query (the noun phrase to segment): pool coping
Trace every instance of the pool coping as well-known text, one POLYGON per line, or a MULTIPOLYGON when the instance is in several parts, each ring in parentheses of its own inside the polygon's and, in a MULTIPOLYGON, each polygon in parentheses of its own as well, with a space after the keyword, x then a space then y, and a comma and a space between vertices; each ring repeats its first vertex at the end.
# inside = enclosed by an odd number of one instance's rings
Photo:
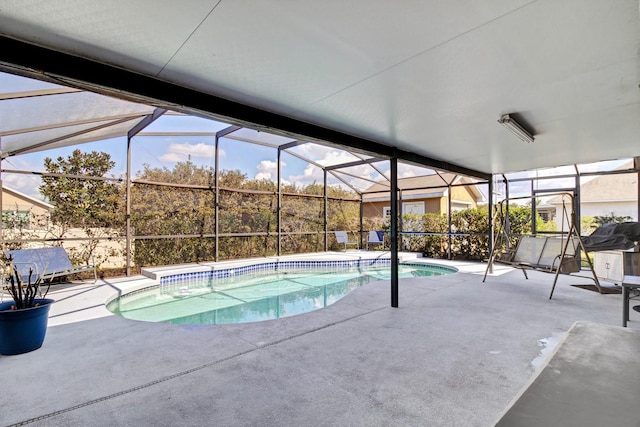
MULTIPOLYGON (((390 252, 376 251, 355 251, 351 252, 347 251, 345 252, 327 252, 304 254, 286 255, 213 262, 193 263, 159 267, 152 267, 144 268, 140 271, 143 276, 161 283, 164 278, 181 274, 198 273, 210 273, 216 271, 237 269, 270 263, 301 262, 307 261, 312 262, 320 262, 324 261, 331 262, 354 262, 377 260, 386 260, 391 258, 390 252)), ((422 258, 422 254, 418 253, 398 253, 399 262, 405 262, 408 260, 422 258)))

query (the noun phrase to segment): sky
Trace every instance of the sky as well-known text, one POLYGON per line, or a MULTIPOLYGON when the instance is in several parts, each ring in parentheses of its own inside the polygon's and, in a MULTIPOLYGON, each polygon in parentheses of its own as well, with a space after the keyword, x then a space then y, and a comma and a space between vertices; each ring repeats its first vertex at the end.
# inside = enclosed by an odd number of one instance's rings
MULTIPOLYGON (((214 136, 183 135, 189 132, 214 132, 227 128, 228 124, 211 120, 189 116, 164 115, 153 123, 132 141, 132 169, 134 176, 145 166, 172 169, 176 163, 190 160, 197 165, 213 167, 215 163, 214 136), (169 136, 143 136, 150 132, 175 133, 169 136)), ((275 182, 277 175, 277 149, 226 138, 221 138, 220 143, 219 161, 221 170, 238 170, 246 175, 248 179, 266 179, 275 182)), ((281 158, 283 183, 304 186, 313 183, 322 183, 324 178, 321 169, 285 152, 281 158)), ((2 161, 2 168, 44 172, 44 157, 68 157, 76 147, 67 147, 11 157, 2 161)), ((358 160, 346 151, 310 143, 292 147, 291 151, 303 157, 311 159, 322 165, 334 165, 358 160)), ((112 172, 114 176, 123 177, 126 170, 126 138, 122 137, 84 144, 80 147, 84 151, 103 151, 109 153, 116 164, 112 172)), ((0 73, 0 91, 4 93, 19 92, 56 87, 48 83, 9 74, 0 73)), ((38 188, 40 181, 37 175, 2 173, 2 184, 41 200, 38 188)), ((345 180, 358 189, 363 190, 373 183, 353 177, 362 177, 372 180, 385 180, 383 176, 369 165, 359 165, 346 170, 353 176, 342 176, 345 180)), ((431 170, 399 163, 397 175, 401 178, 431 174, 431 170)), ((572 166, 541 171, 510 174, 512 178, 572 173, 572 166)), ((244 129, 242 135, 270 142, 283 143, 291 140, 282 137, 244 129)), ((530 193, 530 183, 515 183, 510 189, 510 196, 530 193)), ((554 188, 565 187, 572 182, 565 180, 550 180, 543 184, 554 188)), ((380 162, 375 164, 382 174, 389 176, 389 162, 380 162)), ((583 170, 597 170, 604 167, 611 168, 612 164, 606 162, 602 165, 585 166, 583 170)), ((499 185, 495 192, 498 201, 505 194, 499 185)), ((329 184, 345 186, 342 182, 330 176, 329 184)), ((481 190, 486 194, 486 186, 481 186, 481 190)), ((0 117, 0 132, 2 129, 2 117, 0 117)))

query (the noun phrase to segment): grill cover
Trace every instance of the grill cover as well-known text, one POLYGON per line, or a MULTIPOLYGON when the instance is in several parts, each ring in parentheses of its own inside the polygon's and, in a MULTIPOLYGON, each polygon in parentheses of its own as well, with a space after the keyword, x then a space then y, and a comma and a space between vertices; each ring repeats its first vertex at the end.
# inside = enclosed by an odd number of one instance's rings
POLYGON ((617 223, 605 224, 599 227, 590 235, 582 238, 584 245, 586 251, 625 250, 633 248, 636 243, 640 240, 640 222, 625 222, 623 223, 617 223))

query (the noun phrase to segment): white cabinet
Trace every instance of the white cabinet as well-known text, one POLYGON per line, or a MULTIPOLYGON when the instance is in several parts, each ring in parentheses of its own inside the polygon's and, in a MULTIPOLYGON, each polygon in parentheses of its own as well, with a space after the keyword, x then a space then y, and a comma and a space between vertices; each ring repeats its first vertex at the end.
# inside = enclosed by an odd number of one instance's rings
POLYGON ((625 275, 640 275, 640 252, 618 251, 602 251, 600 252, 595 252, 594 263, 594 269, 597 276, 600 280, 612 282, 617 284, 621 284, 625 275))

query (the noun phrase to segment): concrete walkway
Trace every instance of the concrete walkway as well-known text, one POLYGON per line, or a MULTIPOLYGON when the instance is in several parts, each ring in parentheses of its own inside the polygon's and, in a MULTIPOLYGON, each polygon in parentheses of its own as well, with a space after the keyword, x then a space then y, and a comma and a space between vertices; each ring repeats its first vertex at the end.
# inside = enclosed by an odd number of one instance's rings
MULTIPOLYGON (((122 287, 119 280, 61 288, 49 295, 56 298, 44 347, 20 356, 0 356, 3 398, 0 407, 0 425, 85 426, 493 426, 575 321, 621 325, 622 298, 620 294, 603 295, 570 285, 592 283, 589 279, 561 276, 552 300, 548 299, 553 276, 532 271, 526 281, 520 271, 501 267, 482 284, 485 264, 444 262, 461 270, 451 275, 400 280, 400 308, 391 308, 389 281, 376 282, 358 289, 328 308, 302 315, 258 323, 211 326, 180 326, 132 321, 110 315, 101 305, 122 287)), ((640 329, 640 314, 632 310, 629 328, 640 329)))

